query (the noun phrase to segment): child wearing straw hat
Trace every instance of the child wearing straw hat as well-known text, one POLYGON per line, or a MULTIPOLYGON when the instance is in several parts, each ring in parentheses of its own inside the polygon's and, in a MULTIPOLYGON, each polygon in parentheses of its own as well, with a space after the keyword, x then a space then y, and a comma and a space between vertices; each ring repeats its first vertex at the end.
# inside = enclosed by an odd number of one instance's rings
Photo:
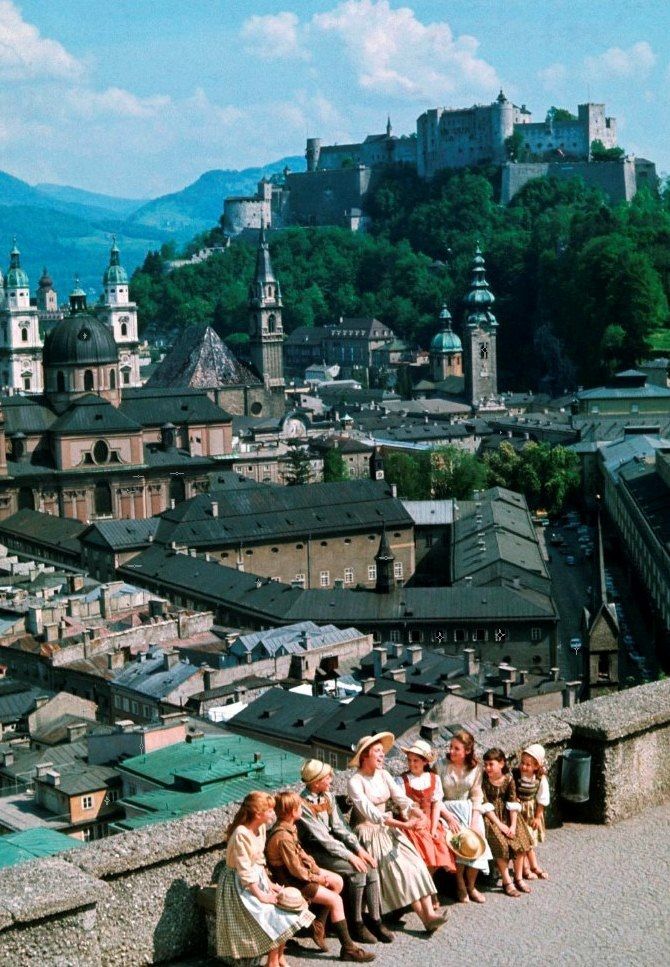
POLYGON ((393 746, 395 738, 392 733, 383 732, 363 737, 358 742, 349 765, 358 770, 348 782, 349 796, 353 803, 353 825, 360 841, 377 862, 380 875, 382 914, 410 906, 419 917, 428 933, 437 929, 446 921, 446 912, 438 916, 433 908, 432 898, 436 891, 432 878, 422 858, 407 838, 405 831, 428 823, 420 810, 399 788, 389 773, 383 769, 385 754, 393 746), (390 802, 400 810, 402 817, 398 820, 388 808, 390 802))
POLYGON ((406 795, 416 804, 426 817, 429 825, 407 830, 406 834, 417 849, 432 874, 439 867, 450 873, 456 873, 456 865, 453 854, 447 844, 445 837, 446 824, 441 819, 441 804, 444 798, 441 780, 433 768, 436 756, 428 742, 418 738, 410 747, 400 747, 408 760, 408 771, 402 775, 406 795))

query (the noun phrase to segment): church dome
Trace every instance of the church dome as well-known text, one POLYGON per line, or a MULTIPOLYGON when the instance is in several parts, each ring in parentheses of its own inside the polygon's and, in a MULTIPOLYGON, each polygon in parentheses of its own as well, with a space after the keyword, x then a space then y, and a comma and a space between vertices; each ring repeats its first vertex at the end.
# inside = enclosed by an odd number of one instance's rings
POLYGON ((10 255, 10 266, 7 273, 5 283, 6 289, 25 289, 29 288, 29 281, 27 273, 20 267, 20 253, 15 243, 10 255))
POLYGON ((431 343, 430 348, 432 352, 450 353, 457 352, 462 352, 462 344, 460 338, 450 328, 436 334, 431 343))
POLYGON ((82 313, 67 317, 62 321, 46 336, 43 353, 44 367, 91 365, 118 363, 118 349, 110 329, 98 319, 90 315, 82 313))
POLYGON ((126 271, 120 264, 120 251, 114 240, 110 253, 110 262, 103 276, 103 286, 118 285, 128 285, 128 279, 126 271))
POLYGON ((39 280, 39 285, 40 289, 49 289, 53 288, 53 281, 46 267, 44 267, 43 272, 39 280))

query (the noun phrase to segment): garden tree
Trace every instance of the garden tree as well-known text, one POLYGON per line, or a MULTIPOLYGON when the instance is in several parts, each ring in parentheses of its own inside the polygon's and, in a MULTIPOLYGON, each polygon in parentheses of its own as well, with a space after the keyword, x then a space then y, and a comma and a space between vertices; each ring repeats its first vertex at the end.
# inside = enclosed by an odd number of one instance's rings
POLYGON ((560 107, 553 106, 549 108, 546 117, 546 123, 550 124, 550 123, 558 121, 575 121, 579 119, 571 112, 567 109, 560 107))
POLYGON ((484 457, 485 464, 487 465, 489 486, 498 486, 510 489, 515 489, 518 471, 520 464, 520 459, 513 445, 507 442, 502 442, 497 450, 487 452, 484 457))
POLYGON ((501 486, 523 493, 530 507, 543 507, 553 514, 559 514, 566 503, 578 490, 580 481, 579 460, 575 453, 562 446, 553 447, 545 443, 528 442, 518 453, 510 443, 503 442, 497 451, 486 454, 485 461, 488 466, 490 486, 501 486))
POLYGON ((349 473, 343 457, 340 451, 337 447, 332 447, 326 451, 323 461, 323 478, 324 482, 339 482, 349 480, 349 473))
POLYGON ((311 463, 309 453, 302 446, 294 446, 290 451, 288 455, 288 466, 283 475, 284 483, 288 486, 303 485, 309 483, 312 475, 311 463))
POLYGON ((396 368, 396 381, 395 392, 404 400, 408 400, 412 399, 413 386, 411 372, 409 365, 401 365, 396 368))
POLYGON ((474 491, 484 489, 487 485, 487 468, 485 463, 472 454, 460 448, 451 445, 434 449, 431 454, 431 483, 432 495, 438 499, 452 498, 459 500, 471 499, 474 491))
POLYGON ((520 161, 527 155, 528 151, 523 134, 517 129, 509 136, 505 140, 504 144, 507 157, 510 161, 520 161))
POLYGON ((426 452, 418 452, 411 454, 396 452, 389 452, 384 455, 384 475, 387 482, 396 485, 399 498, 405 499, 427 499, 431 496, 430 473, 430 455, 426 452))

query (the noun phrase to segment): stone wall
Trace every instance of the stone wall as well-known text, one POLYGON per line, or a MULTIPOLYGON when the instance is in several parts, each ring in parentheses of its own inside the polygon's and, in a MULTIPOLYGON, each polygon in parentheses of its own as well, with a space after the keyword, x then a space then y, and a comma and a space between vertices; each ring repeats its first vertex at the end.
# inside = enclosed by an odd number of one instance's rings
MULTIPOLYGON (((41 967, 61 967, 75 963, 81 967, 121 967, 164 962, 205 946, 204 918, 196 903, 197 888, 209 882, 224 856, 225 828, 237 806, 189 815, 185 819, 125 833, 53 857, 21 864, 0 880, 0 948, 4 965, 18 965, 40 961, 41 967)), ((561 822, 560 776, 563 752, 569 747, 584 749, 593 755, 590 797, 581 819, 610 824, 670 795, 670 681, 660 681, 559 712, 540 715, 510 727, 494 728, 478 735, 480 749, 495 745, 510 753, 538 740, 546 747, 552 800, 548 815, 550 826, 561 822)), ((346 773, 337 776, 337 792, 345 789, 346 773)), ((401 771, 402 761, 390 761, 391 771, 401 771)))
POLYGON ((501 203, 508 204, 527 182, 537 177, 554 177, 561 180, 581 178, 587 185, 602 189, 613 203, 632 200, 637 190, 636 165, 635 159, 627 159, 616 161, 592 162, 583 161, 575 162, 508 163, 502 166, 501 203))

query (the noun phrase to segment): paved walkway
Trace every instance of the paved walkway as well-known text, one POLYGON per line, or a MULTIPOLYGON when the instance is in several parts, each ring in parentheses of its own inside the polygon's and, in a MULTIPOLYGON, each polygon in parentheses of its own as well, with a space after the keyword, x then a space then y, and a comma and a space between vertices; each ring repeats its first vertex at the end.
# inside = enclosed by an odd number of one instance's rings
MULTIPOLYGON (((670 941, 670 801, 612 827, 568 824, 549 833, 548 840, 541 849, 541 859, 552 879, 533 884, 533 894, 516 899, 506 898, 498 889, 488 893, 486 905, 451 904, 448 923, 436 935, 426 936, 414 914, 406 916, 403 928, 392 945, 376 945, 376 967, 436 967, 444 965, 470 965, 477 967, 516 967, 523 962, 548 967, 657 967, 667 958, 670 941)), ((297 967, 339 964, 337 941, 331 940, 333 955, 317 953, 310 941, 301 942, 300 950, 290 949, 289 962, 297 967)), ((213 967, 215 960, 180 962, 185 967, 213 967)))

